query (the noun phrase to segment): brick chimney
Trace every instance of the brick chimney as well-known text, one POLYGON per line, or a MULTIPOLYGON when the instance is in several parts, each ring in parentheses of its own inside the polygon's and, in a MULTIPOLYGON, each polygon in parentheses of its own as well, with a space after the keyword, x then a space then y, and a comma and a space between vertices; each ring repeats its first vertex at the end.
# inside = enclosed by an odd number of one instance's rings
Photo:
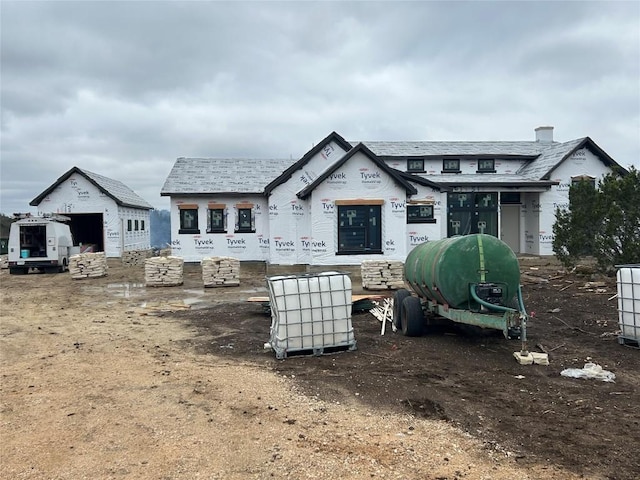
POLYGON ((536 141, 538 142, 545 143, 549 143, 553 142, 553 134, 554 126, 541 126, 536 128, 535 127, 536 141))

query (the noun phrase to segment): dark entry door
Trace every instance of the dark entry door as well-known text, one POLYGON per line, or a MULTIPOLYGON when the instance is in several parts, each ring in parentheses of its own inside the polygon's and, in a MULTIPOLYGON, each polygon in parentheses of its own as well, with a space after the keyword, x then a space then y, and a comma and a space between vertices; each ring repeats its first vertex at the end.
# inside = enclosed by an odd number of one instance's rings
POLYGON ((463 235, 478 233, 484 233, 498 237, 498 197, 497 193, 461 192, 460 193, 448 193, 448 236, 463 235))

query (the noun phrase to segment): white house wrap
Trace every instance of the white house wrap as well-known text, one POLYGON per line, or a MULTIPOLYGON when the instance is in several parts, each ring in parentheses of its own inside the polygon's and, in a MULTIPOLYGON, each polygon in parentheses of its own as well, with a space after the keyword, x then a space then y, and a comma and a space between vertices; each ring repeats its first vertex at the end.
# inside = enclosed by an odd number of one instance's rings
POLYGON ((553 141, 553 127, 538 127, 534 141, 457 142, 387 141, 349 142, 333 131, 297 161, 258 159, 178 158, 160 193, 171 198, 172 252, 194 262, 210 256, 232 256, 242 261, 261 261, 283 265, 359 265, 365 260, 403 261, 415 246, 426 241, 473 233, 485 233, 501 238, 516 253, 551 255, 556 208, 568 207, 568 191, 572 183, 585 180, 596 185, 605 174, 621 167, 588 137, 560 143, 553 141))
POLYGON ((70 218, 70 225, 74 238, 74 244, 90 245, 94 252, 103 250, 107 257, 122 257, 124 252, 135 250, 150 250, 150 211, 153 207, 120 181, 103 176, 74 166, 29 204, 37 207, 39 213, 59 213, 70 218))

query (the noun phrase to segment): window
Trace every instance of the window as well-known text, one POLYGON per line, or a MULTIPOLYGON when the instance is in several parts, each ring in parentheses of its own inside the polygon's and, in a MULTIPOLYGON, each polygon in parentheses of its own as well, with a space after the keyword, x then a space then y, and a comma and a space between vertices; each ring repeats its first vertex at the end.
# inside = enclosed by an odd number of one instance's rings
POLYGON ((443 162, 443 166, 442 173, 460 173, 460 160, 458 159, 444 159, 443 162))
POLYGON ((338 206, 338 250, 337 254, 382 254, 381 241, 381 204, 369 205, 339 205, 339 201, 335 201, 338 206))
POLYGON ((571 180, 571 186, 574 187, 582 183, 583 182, 589 185, 593 188, 595 189, 595 178, 587 175, 581 175, 583 176, 572 177, 571 180))
POLYGON ((520 204, 521 202, 520 192, 503 192, 501 193, 500 194, 500 203, 503 204, 520 204))
POLYGON ((136 219, 134 222, 134 230, 137 231, 139 230, 139 221, 136 219))
POLYGON ((253 208, 251 207, 237 206, 237 222, 235 232, 238 233, 251 233, 255 232, 255 220, 253 216, 253 208))
POLYGON ((198 226, 198 211, 197 206, 189 207, 182 205, 180 207, 180 225, 179 234, 199 234, 200 232, 198 226))
POLYGON ((493 159, 479 159, 478 162, 478 172, 493 173, 495 173, 495 160, 493 159))
POLYGON ((434 218, 434 209, 433 205, 419 204, 415 204, 413 205, 407 205, 407 223, 435 223, 436 221, 434 218))
POLYGON ((140 230, 143 231, 145 230, 145 220, 141 220, 140 223, 140 230))
POLYGON ((127 231, 132 231, 132 221, 133 220, 129 219, 127 221, 127 231))
POLYGON ((424 159, 408 159, 407 162, 407 172, 424 172, 424 159))
POLYGON ((211 205, 208 211, 208 215, 207 219, 208 223, 207 228, 207 233, 226 233, 225 216, 225 208, 211 208, 211 205))

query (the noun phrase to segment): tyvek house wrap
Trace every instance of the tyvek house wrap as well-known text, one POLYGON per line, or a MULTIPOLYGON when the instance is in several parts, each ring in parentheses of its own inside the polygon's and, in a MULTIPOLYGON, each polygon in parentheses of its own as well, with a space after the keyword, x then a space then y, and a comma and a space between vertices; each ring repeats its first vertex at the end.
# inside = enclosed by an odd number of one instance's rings
POLYGON ((342 157, 346 153, 336 142, 329 142, 302 167, 294 172, 289 180, 275 188, 269 198, 269 239, 270 263, 287 265, 298 264, 312 264, 311 250, 313 240, 311 232, 312 217, 316 218, 320 212, 317 208, 312 211, 310 200, 302 200, 297 197, 297 192, 313 182, 319 175, 342 157))
POLYGON ((82 175, 74 174, 62 182, 42 200, 38 207, 39 213, 59 213, 63 214, 98 213, 103 215, 103 226, 104 250, 107 257, 118 257, 122 255, 121 249, 124 243, 124 251, 150 248, 149 225, 149 211, 126 207, 119 207, 113 199, 106 195, 82 175), (137 230, 127 231, 127 223, 129 219, 133 221, 138 220, 139 227, 143 219, 145 223, 145 230, 137 230))

